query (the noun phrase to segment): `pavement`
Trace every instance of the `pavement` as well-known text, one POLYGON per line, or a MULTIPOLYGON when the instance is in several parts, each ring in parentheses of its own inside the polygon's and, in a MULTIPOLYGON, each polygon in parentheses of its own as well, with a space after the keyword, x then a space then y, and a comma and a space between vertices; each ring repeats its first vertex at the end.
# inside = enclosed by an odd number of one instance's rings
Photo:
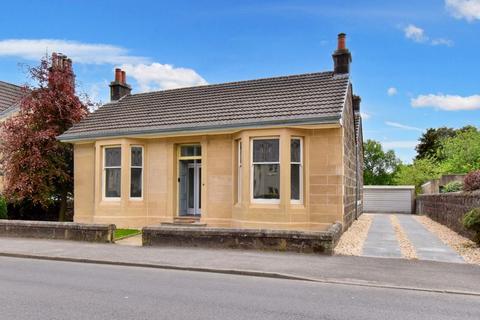
POLYGON ((315 319, 404 320, 428 319, 445 320, 476 320, 480 318, 480 297, 476 296, 382 288, 291 280, 148 268, 37 260, 0 257, 0 283, 1 319, 32 320, 69 319, 120 319, 194 319, 245 319, 258 320, 315 319))
MULTIPOLYGON (((465 263, 464 259, 448 246, 442 242, 439 238, 424 227, 413 215, 403 214, 393 214, 398 218, 400 225, 416 252, 418 259, 444 262, 459 263, 465 263)), ((391 214, 371 214, 373 220, 363 247, 362 256, 373 257, 396 258, 402 258, 400 246, 390 219, 391 214)))
POLYGON ((476 265, 413 260, 342 256, 330 256, 277 252, 267 252, 194 248, 164 247, 141 247, 56 240, 48 240, 17 238, 0 238, 0 256, 29 258, 117 265, 213 273, 244 275, 249 276, 304 280, 315 282, 418 291, 445 292, 480 296, 480 288, 477 283, 480 278, 480 267, 476 265))

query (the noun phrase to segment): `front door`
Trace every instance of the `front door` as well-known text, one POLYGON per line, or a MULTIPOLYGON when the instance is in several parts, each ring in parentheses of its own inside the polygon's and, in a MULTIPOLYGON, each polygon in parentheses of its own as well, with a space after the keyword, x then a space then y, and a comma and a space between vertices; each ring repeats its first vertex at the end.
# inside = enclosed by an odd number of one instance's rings
POLYGON ((199 216, 201 213, 201 188, 202 184, 201 179, 201 145, 180 145, 178 155, 179 166, 178 177, 179 187, 178 191, 179 211, 179 216, 199 216))
POLYGON ((188 166, 187 189, 188 190, 187 195, 187 204, 188 202, 187 213, 190 215, 201 215, 201 165, 200 160, 197 160, 193 163, 189 163, 188 166))

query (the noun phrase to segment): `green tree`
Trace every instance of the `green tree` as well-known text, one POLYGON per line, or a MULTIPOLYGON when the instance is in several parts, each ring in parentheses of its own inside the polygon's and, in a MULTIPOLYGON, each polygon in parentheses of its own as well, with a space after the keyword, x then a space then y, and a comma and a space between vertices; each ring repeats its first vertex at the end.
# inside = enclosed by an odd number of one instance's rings
POLYGON ((446 139, 455 136, 456 130, 451 128, 445 127, 439 128, 431 128, 422 134, 416 147, 417 154, 416 159, 424 159, 428 158, 434 160, 443 160, 439 157, 438 152, 442 145, 442 142, 446 139))
POLYGON ((368 139, 364 144, 364 185, 389 185, 394 183, 393 179, 398 168, 401 162, 396 156, 393 150, 384 151, 381 144, 377 141, 368 139))
POLYGON ((405 165, 400 165, 395 175, 394 179, 394 183, 398 185, 415 185, 417 194, 421 192, 421 185, 427 181, 431 179, 438 178, 441 172, 439 165, 433 160, 428 158, 423 159, 415 160, 413 164, 405 165))
POLYGON ((441 171, 448 173, 466 173, 480 169, 480 132, 474 127, 469 126, 458 130, 455 136, 444 140, 441 145, 441 149, 439 150, 439 154, 443 160, 441 164, 441 171))

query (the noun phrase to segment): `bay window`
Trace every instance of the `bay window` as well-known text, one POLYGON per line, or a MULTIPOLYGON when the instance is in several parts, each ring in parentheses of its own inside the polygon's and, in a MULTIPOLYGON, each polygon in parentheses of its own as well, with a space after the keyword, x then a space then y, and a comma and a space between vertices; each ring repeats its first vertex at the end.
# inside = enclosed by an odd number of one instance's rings
POLYGON ((303 146, 301 138, 292 138, 290 143, 291 147, 290 150, 291 154, 290 157, 290 173, 291 195, 291 203, 301 203, 303 195, 303 153, 302 146, 303 146))
POLYGON ((104 150, 104 194, 105 198, 121 198, 121 147, 105 147, 104 150))
POLYGON ((130 177, 130 198, 142 198, 143 180, 143 147, 139 146, 131 146, 131 154, 130 177))
POLYGON ((278 138, 256 138, 252 140, 252 183, 251 188, 254 202, 274 203, 278 203, 280 198, 280 147, 278 138))

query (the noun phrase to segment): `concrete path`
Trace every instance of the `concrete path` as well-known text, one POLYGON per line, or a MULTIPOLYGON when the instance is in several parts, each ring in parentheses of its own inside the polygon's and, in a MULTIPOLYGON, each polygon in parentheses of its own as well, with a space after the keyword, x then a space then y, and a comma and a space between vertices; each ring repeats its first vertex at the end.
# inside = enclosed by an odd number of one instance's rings
POLYGON ((364 244, 363 251, 363 256, 396 258, 401 258, 402 256, 399 244, 397 240, 393 226, 390 221, 390 216, 387 214, 374 214, 367 238, 364 244))
MULTIPOLYGON (((457 263, 465 263, 462 257, 458 255, 455 251, 441 241, 437 236, 426 229, 421 223, 417 221, 413 215, 400 214, 396 214, 402 228, 408 239, 413 246, 419 260, 427 260, 457 263)), ((391 222, 391 214, 372 214, 373 220, 363 247, 362 256, 390 258, 401 258, 402 256, 399 242, 396 235, 395 230, 391 222)))
POLYGON ((403 215, 397 215, 401 226, 405 232, 408 238, 415 248, 418 258, 424 260, 430 260, 446 262, 450 262, 465 263, 464 259, 448 246, 443 243, 438 237, 429 231, 418 221, 411 216, 403 215))
POLYGON ((119 245, 134 246, 142 246, 142 234, 141 234, 125 238, 120 240, 116 240, 115 243, 119 245))
POLYGON ((0 238, 0 256, 94 263, 143 267, 247 275, 293 279, 303 279, 326 283, 353 284, 361 286, 382 287, 415 290, 462 292, 472 292, 480 294, 478 283, 480 276, 480 267, 475 265, 426 261, 345 256, 328 256, 304 254, 193 248, 163 247, 139 247, 69 241, 14 238, 0 238))

